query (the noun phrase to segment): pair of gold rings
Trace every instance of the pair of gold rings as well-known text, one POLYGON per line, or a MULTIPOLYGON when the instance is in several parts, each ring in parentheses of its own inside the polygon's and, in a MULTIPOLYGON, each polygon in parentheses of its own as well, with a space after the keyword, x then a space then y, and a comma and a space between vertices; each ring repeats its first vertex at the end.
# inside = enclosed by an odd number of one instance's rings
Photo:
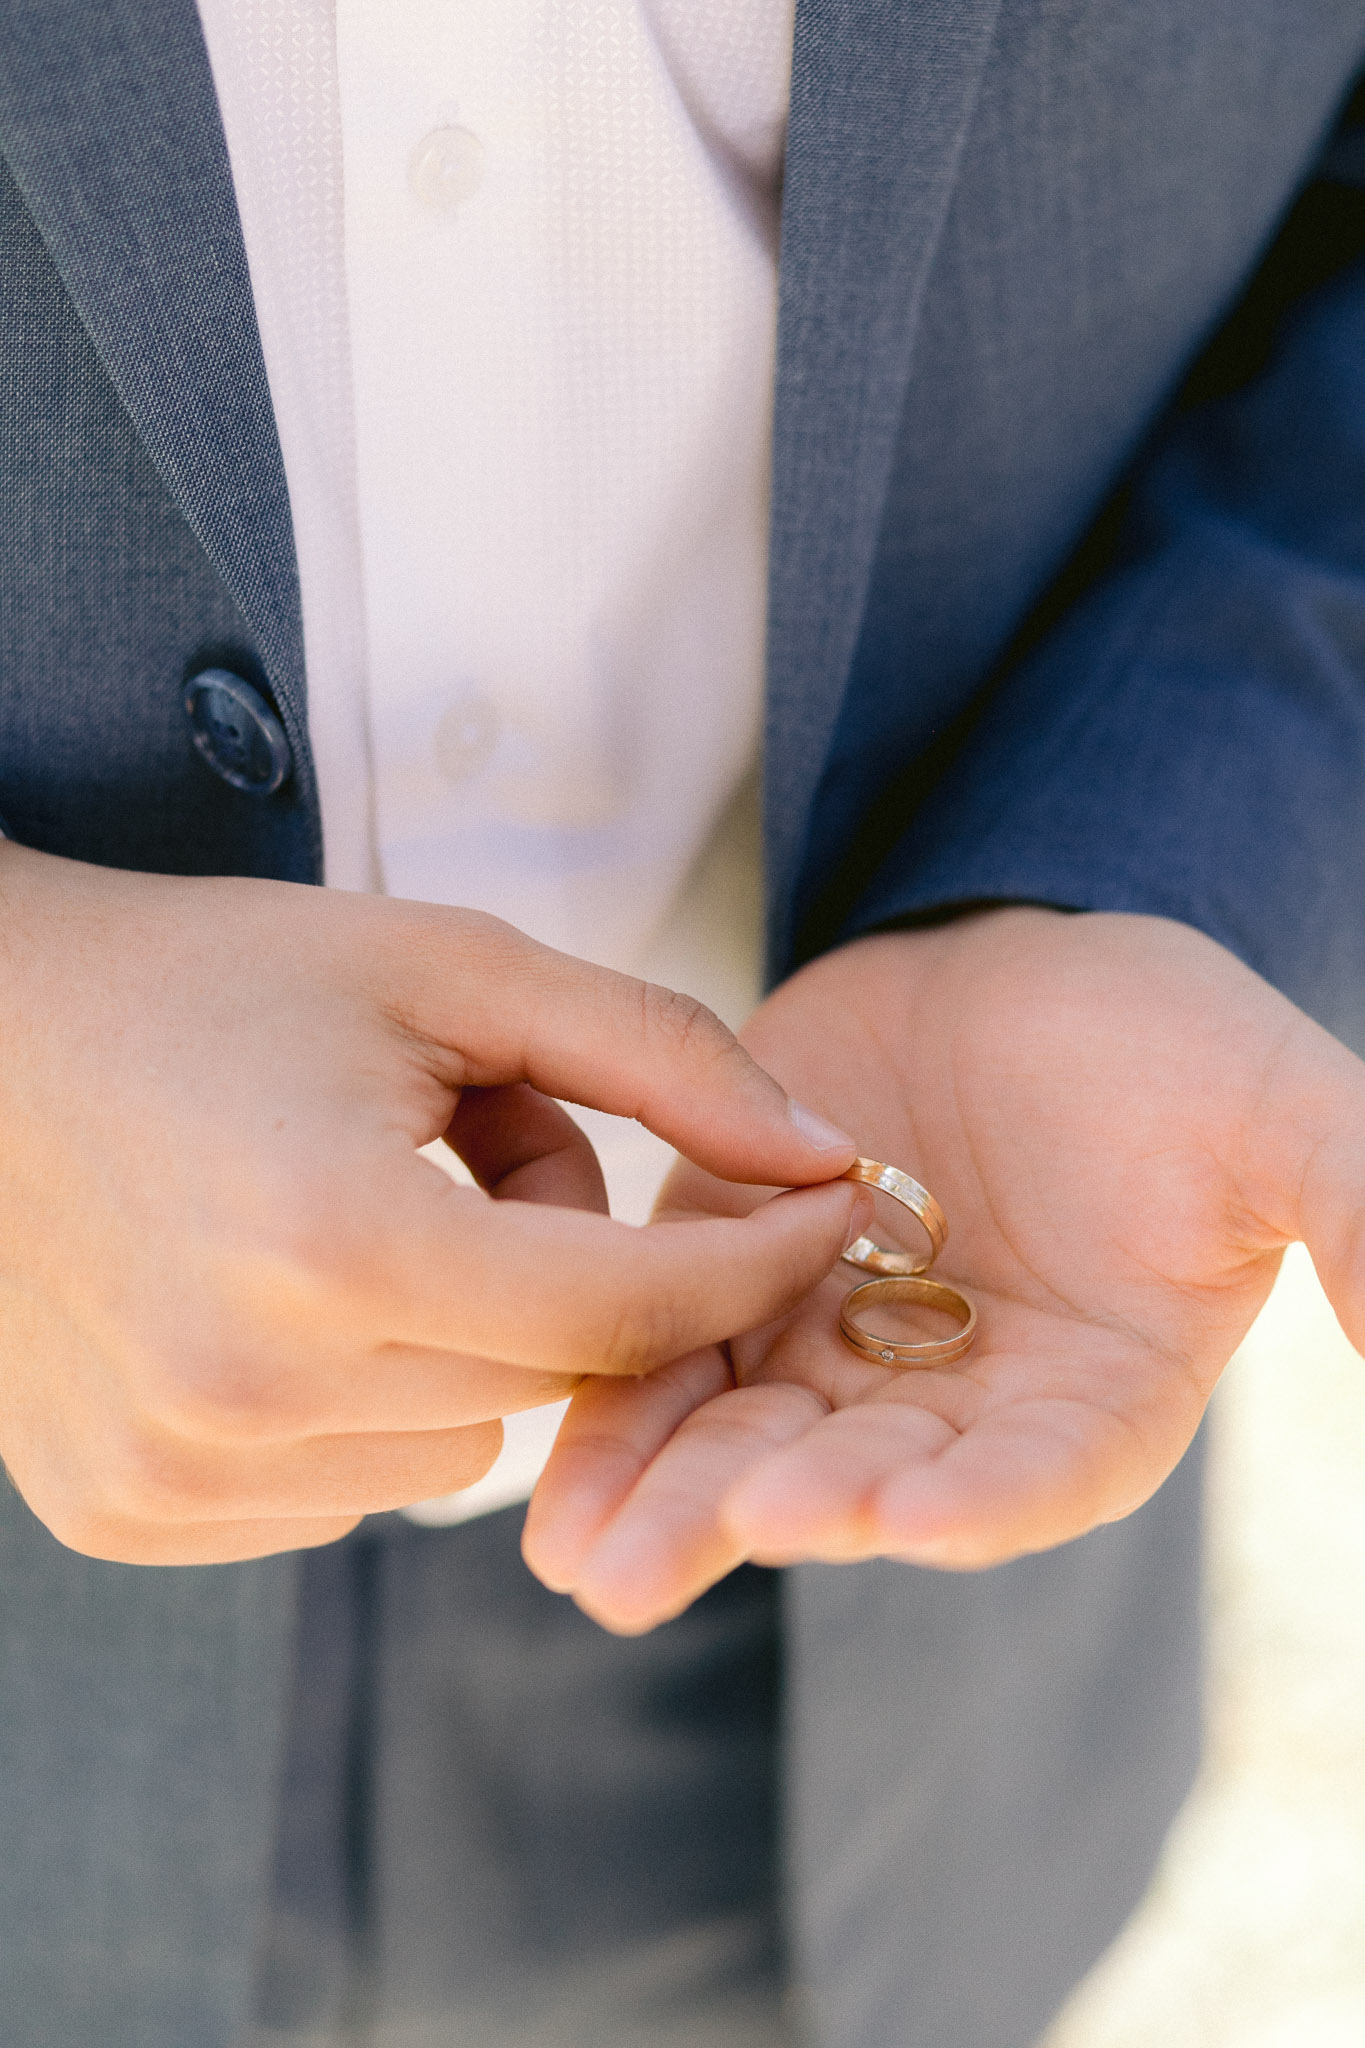
POLYGON ((840 1307, 840 1335, 851 1350, 874 1362, 906 1368, 924 1367, 952 1362, 970 1350, 977 1333, 977 1310, 968 1297, 954 1286, 925 1276, 945 1244, 949 1228, 943 1211, 932 1195, 908 1173, 880 1162, 858 1158, 843 1177, 882 1191, 914 1214, 928 1238, 928 1253, 917 1257, 904 1249, 887 1249, 864 1235, 848 1247, 842 1258, 875 1277, 852 1289, 840 1307), (962 1325, 954 1335, 943 1339, 911 1342, 876 1335, 856 1320, 858 1314, 884 1303, 913 1304, 948 1313, 962 1325))

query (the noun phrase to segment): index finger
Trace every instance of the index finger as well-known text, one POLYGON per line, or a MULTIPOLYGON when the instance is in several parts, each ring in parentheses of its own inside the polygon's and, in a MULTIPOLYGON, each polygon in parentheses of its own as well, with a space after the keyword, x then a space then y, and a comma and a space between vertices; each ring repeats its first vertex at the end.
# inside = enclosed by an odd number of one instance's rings
POLYGON ((542 1093, 639 1121, 678 1150, 727 1179, 782 1186, 814 1184, 843 1172, 856 1156, 851 1138, 791 1098, 705 1006, 684 994, 554 951, 494 918, 406 903, 389 907, 385 947, 376 962, 384 1007, 441 1057, 445 1078, 456 1086, 494 1087, 525 1080, 542 1093))

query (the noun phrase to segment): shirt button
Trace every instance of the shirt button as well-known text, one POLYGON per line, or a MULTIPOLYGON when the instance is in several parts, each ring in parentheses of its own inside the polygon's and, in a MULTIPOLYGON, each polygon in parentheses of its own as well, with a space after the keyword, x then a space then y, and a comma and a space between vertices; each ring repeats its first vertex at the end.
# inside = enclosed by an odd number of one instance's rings
POLYGON ((408 182, 413 193, 428 206, 436 210, 453 212, 474 194, 481 184, 484 152, 482 144, 470 130, 461 126, 444 126, 431 131, 419 144, 409 163, 408 182))
POLYGON ((487 764, 497 745, 501 728, 497 711, 487 700, 470 694, 460 699, 446 710, 437 724, 433 738, 433 749, 438 770, 445 781, 453 785, 469 782, 487 764))
POLYGON ((229 670, 214 668, 197 673, 185 686, 182 700, 196 750, 211 769, 232 788, 256 796, 269 796, 282 786, 292 767, 291 749, 281 723, 266 698, 248 682, 229 670))

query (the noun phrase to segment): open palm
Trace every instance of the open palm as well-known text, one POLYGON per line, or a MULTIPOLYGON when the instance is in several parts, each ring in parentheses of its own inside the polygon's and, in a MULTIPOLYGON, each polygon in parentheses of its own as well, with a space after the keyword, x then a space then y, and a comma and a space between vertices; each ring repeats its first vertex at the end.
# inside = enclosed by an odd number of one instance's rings
MULTIPOLYGON (((744 1557, 770 1562, 888 1555, 951 1567, 976 1567, 1060 1542, 1133 1510, 1162 1482, 1188 1445, 1216 1379, 1267 1295, 1285 1244, 1305 1237, 1347 1330, 1365 1336, 1365 1066, 1221 948, 1185 927, 1157 919, 1003 909, 938 929, 867 939, 817 961, 768 999, 743 1036, 760 1062, 854 1135, 861 1151, 909 1169, 932 1189, 950 1218, 950 1240, 936 1270, 974 1293, 982 1320, 976 1349, 951 1368, 906 1371, 862 1361, 840 1341, 836 1312, 856 1273, 845 1264, 785 1319, 630 1383, 589 1381, 577 1395, 528 1517, 525 1551, 534 1570, 612 1628, 636 1631, 669 1616, 744 1557)), ((666 1213, 733 1213, 764 1197, 680 1164, 663 1193, 666 1213)))

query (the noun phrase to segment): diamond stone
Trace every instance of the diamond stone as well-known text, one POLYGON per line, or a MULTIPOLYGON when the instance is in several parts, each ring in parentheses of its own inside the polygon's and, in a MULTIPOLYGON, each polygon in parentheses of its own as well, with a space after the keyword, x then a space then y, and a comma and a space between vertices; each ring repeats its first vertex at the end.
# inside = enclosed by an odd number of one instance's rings
POLYGON ((883 1349, 880 1354, 881 1358, 888 1363, 894 1362, 894 1352, 889 1349, 883 1349))

